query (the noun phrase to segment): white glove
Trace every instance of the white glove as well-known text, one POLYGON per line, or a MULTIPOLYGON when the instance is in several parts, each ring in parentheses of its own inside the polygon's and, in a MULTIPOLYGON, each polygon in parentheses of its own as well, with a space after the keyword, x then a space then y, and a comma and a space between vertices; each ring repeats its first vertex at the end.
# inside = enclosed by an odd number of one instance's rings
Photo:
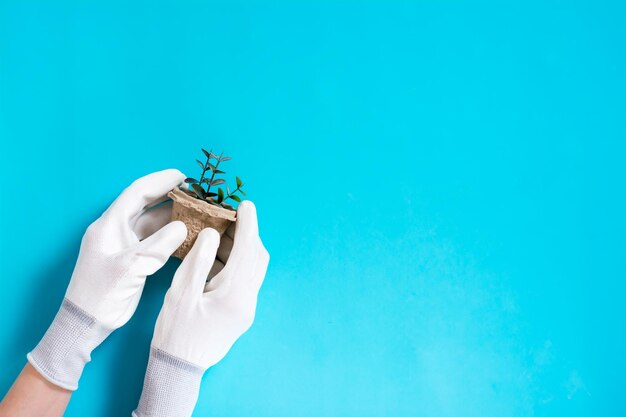
POLYGON ((270 256, 259 238, 255 206, 250 201, 244 201, 239 205, 236 224, 222 236, 221 243, 219 234, 214 229, 205 229, 199 235, 193 247, 176 272, 156 323, 143 390, 137 410, 132 414, 136 417, 191 417, 197 399, 202 376, 205 370, 222 359, 234 343, 251 325, 254 318, 258 293, 266 272, 270 256))
POLYGON ((167 224, 172 205, 161 204, 168 192, 182 182, 185 177, 179 170, 170 169, 148 175, 133 182, 94 223, 89 226, 82 240, 78 259, 62 305, 46 334, 34 350, 27 355, 29 362, 49 381, 61 387, 71 390, 76 389, 85 364, 90 361, 90 354, 111 332, 125 324, 133 314, 138 304, 147 275, 155 273, 186 238, 187 231, 183 222, 174 222, 167 224))

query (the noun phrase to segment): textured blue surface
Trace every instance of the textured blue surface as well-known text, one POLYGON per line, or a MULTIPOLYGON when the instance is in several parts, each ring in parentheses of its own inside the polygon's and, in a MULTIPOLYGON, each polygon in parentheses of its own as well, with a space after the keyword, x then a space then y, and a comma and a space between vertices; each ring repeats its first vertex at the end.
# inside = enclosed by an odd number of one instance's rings
MULTIPOLYGON (((195 415, 234 416, 626 416, 625 212, 626 14, 623 2, 598 1, 432 2, 235 2, 91 1, 57 2, 1 1, 0 6, 0 172, 3 183, 0 211, 0 391, 4 392, 25 362, 25 353, 38 342, 60 304, 72 270, 83 231, 131 180, 149 172, 173 166, 192 174, 200 145, 232 154, 230 170, 243 178, 259 212, 261 233, 272 256, 254 327, 236 344, 227 358, 206 374, 195 415)), ((136 316, 96 351, 69 408, 67 416, 128 416, 139 398, 153 325, 177 262, 173 260, 149 282, 136 316)))

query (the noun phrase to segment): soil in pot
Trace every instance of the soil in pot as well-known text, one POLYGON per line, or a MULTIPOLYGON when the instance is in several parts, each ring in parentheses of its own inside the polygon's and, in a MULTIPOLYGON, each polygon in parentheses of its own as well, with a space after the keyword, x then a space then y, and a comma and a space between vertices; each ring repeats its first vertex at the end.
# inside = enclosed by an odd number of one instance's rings
POLYGON ((171 221, 179 220, 185 223, 188 230, 187 238, 179 248, 172 255, 182 260, 192 247, 199 233, 204 229, 209 227, 217 230, 221 236, 226 230, 236 219, 236 211, 212 205, 196 198, 184 190, 176 188, 167 194, 173 201, 172 214, 171 221))

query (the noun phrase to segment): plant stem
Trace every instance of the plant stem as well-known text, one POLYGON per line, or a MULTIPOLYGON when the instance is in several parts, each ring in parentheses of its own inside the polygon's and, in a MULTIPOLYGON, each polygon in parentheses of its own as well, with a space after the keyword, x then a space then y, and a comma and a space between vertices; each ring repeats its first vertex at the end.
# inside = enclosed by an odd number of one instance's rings
MULTIPOLYGON (((221 158, 223 154, 223 152, 222 152, 217 160, 215 167, 215 170, 212 170, 212 175, 207 186, 207 193, 208 193, 212 182, 216 173, 215 173, 218 169, 219 165, 221 161, 221 158)), ((207 167, 208 165, 208 160, 207 162, 207 167)))
POLYGON ((201 185, 205 175, 207 168, 209 160, 207 157, 207 163, 205 163, 205 168, 204 168, 200 178, 199 183, 201 185))
MULTIPOLYGON (((202 182, 204 178, 206 171, 208 168, 208 164, 210 161, 210 157, 207 156, 207 161, 204 165, 203 172, 202 172, 200 180, 199 185, 202 186, 202 182)), ((211 148, 211 151, 208 153, 211 154, 212 150, 211 148)), ((208 193, 208 190, 207 191, 208 193)))
POLYGON ((224 201, 229 198, 233 195, 238 191, 239 191, 240 187, 238 185, 238 187, 227 195, 224 199, 224 201))

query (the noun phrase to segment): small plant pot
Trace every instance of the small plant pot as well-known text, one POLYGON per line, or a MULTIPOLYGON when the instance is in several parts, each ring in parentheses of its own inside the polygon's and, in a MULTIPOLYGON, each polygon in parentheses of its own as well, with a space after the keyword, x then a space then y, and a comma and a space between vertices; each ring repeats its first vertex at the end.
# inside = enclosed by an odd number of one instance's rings
POLYGON ((173 256, 182 259, 186 256, 196 240, 198 234, 205 228, 214 228, 221 236, 236 219, 236 211, 216 206, 195 198, 180 188, 176 188, 167 194, 173 201, 171 221, 178 220, 184 222, 188 230, 187 237, 181 246, 174 252, 173 256))

